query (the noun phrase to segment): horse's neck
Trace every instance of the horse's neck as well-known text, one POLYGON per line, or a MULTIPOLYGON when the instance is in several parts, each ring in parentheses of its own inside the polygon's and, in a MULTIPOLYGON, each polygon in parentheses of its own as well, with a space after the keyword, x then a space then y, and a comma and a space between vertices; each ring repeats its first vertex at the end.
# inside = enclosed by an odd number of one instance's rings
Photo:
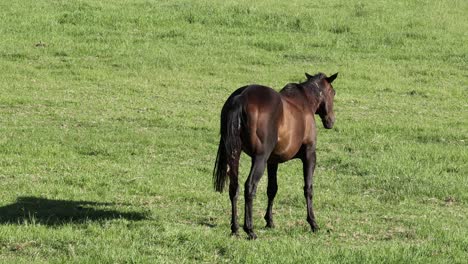
POLYGON ((303 87, 304 97, 304 99, 310 110, 311 108, 314 113, 315 113, 319 107, 321 102, 321 95, 319 91, 318 90, 318 85, 315 83, 314 82, 315 86, 313 87, 303 87), (317 90, 314 89, 316 88, 317 90))
POLYGON ((284 98, 298 106, 303 108, 310 109, 315 112, 318 108, 320 104, 320 93, 317 89, 318 89, 318 85, 315 81, 314 83, 303 83, 299 84, 295 83, 289 83, 280 91, 280 95, 284 98))
MULTIPOLYGON (((320 104, 320 101, 316 98, 311 95, 311 94, 304 93, 300 92, 302 93, 290 94, 281 94, 281 97, 290 104, 291 104, 298 108, 301 108, 303 112, 310 111, 311 111, 314 115, 317 110, 320 104)), ((283 107, 287 107, 285 104, 283 107)))

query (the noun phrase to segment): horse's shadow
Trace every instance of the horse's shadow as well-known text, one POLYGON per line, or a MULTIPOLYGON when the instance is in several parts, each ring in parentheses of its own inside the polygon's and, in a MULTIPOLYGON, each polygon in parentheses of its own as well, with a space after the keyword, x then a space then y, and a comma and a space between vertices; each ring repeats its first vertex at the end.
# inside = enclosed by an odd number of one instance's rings
POLYGON ((54 200, 50 199, 35 197, 18 197, 15 203, 0 207, 0 224, 39 224, 51 226, 63 225, 70 223, 76 224, 85 223, 91 221, 98 221, 114 219, 141 220, 148 218, 147 214, 139 212, 129 211, 119 211, 110 208, 117 206, 115 203, 110 203, 87 201, 54 200))

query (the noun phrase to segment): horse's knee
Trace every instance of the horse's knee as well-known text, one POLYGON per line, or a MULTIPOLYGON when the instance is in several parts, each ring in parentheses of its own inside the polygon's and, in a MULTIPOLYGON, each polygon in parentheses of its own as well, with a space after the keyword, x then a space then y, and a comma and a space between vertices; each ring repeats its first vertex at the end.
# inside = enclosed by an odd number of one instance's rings
POLYGON ((274 186, 268 186, 267 192, 267 196, 271 199, 275 197, 276 193, 277 193, 278 187, 277 185, 272 185, 274 186))
POLYGON ((244 195, 247 202, 248 201, 253 200, 256 194, 256 184, 251 184, 247 182, 245 185, 244 191, 244 195))
POLYGON ((304 189, 304 196, 305 198, 312 197, 312 187, 305 186, 304 189))

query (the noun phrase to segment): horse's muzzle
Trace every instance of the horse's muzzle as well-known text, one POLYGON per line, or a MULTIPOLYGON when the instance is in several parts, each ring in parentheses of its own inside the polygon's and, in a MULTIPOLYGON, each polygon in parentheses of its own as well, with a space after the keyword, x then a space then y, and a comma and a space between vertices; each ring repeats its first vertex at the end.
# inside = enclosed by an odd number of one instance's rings
POLYGON ((333 128, 334 123, 335 121, 335 117, 333 116, 327 116, 324 118, 322 118, 322 121, 324 128, 329 129, 333 128))

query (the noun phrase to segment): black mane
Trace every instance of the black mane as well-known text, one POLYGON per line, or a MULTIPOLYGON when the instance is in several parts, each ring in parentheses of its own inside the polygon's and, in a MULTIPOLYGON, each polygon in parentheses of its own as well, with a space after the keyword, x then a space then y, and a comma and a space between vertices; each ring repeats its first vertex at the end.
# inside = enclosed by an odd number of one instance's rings
POLYGON ((305 89, 309 90, 309 89, 313 90, 318 96, 320 87, 319 88, 320 83, 318 81, 322 80, 322 79, 328 77, 323 73, 318 73, 313 76, 308 77, 307 80, 301 83, 290 83, 283 87, 280 91, 280 93, 286 96, 292 96, 303 95, 307 92, 306 91, 305 89))

